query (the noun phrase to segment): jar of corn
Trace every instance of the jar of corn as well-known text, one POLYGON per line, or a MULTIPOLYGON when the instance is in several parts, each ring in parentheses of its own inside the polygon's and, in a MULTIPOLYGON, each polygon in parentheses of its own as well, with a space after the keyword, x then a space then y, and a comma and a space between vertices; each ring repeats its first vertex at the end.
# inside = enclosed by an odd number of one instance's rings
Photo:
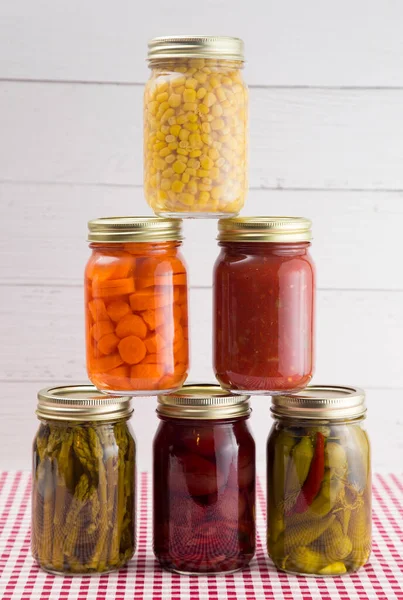
POLYGON ((247 187, 248 161, 248 91, 242 77, 242 70, 244 62, 243 43, 239 38, 199 36, 176 36, 152 39, 149 44, 148 59, 151 70, 151 77, 145 87, 144 102, 144 186, 146 199, 154 211, 160 216, 205 217, 234 216, 240 211, 244 203, 247 187))
POLYGON ((356 571, 368 561, 371 549, 371 480, 369 439, 362 423, 366 412, 364 391, 357 388, 332 386, 310 386, 297 394, 272 397, 272 411, 275 421, 268 440, 267 453, 268 516, 267 527, 268 552, 274 563, 280 570, 300 574, 322 576, 333 576, 356 571))
POLYGON ((53 573, 74 574, 101 573, 117 569, 128 562, 135 550, 135 442, 128 421, 132 413, 129 397, 115 397, 104 395, 91 385, 75 385, 42 389, 38 394, 37 414, 40 424, 33 446, 32 503, 32 527, 31 544, 33 556, 42 568, 53 573))

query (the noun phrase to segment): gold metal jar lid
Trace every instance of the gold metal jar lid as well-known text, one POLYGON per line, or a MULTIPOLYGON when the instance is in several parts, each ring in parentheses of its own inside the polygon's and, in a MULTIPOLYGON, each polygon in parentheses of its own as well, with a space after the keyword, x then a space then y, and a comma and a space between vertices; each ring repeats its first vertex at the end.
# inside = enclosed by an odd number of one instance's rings
POLYGON ((128 217, 108 217, 92 220, 88 222, 88 227, 89 231, 88 238, 88 242, 124 243, 127 242, 174 241, 178 241, 182 240, 182 220, 178 219, 151 217, 128 217))
POLYGON ((118 419, 127 418, 132 414, 133 410, 131 407, 131 397, 125 396, 120 397, 116 396, 108 396, 98 391, 93 385, 87 384, 75 385, 52 387, 44 388, 38 392, 38 404, 36 412, 37 416, 41 419, 48 419, 62 421, 114 421, 118 419))
POLYGON ((237 395, 222 389, 219 385, 211 384, 189 384, 184 386, 176 392, 166 395, 158 395, 158 401, 157 412, 161 415, 174 418, 189 419, 216 420, 245 416, 250 415, 249 396, 245 395, 237 395))
POLYGON ((366 412, 365 395, 364 390, 354 387, 319 385, 312 385, 297 393, 273 396, 271 410, 273 414, 278 417, 325 420, 353 419, 364 416, 366 412))
POLYGON ((221 59, 237 61, 244 61, 244 44, 242 40, 235 37, 217 36, 191 35, 189 36, 176 36, 158 37, 149 41, 148 46, 148 60, 176 58, 194 58, 221 59))
POLYGON ((295 242, 310 241, 312 238, 311 227, 312 223, 309 219, 301 217, 269 216, 255 216, 251 217, 237 217, 218 220, 218 235, 217 239, 220 241, 265 242, 295 242))

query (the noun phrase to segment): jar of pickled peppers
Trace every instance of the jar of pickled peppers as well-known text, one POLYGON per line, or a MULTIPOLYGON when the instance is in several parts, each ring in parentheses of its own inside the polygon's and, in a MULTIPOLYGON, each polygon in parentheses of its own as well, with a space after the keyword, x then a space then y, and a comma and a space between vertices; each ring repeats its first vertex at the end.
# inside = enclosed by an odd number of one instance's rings
POLYGON ((267 453, 267 502, 268 506, 267 537, 268 553, 278 569, 298 574, 322 576, 337 575, 355 572, 368 561, 371 550, 371 476, 369 439, 363 425, 366 411, 364 391, 357 388, 333 386, 310 386, 298 394, 273 397, 271 410, 275 421, 268 440, 267 453))
POLYGON ((187 385, 174 394, 159 396, 157 412, 161 422, 154 439, 153 450, 153 532, 154 554, 163 568, 181 573, 190 574, 229 572, 238 570, 248 565, 255 552, 255 444, 247 424, 250 412, 248 398, 227 393, 216 385, 187 385))
POLYGON ((187 377, 189 365, 187 279, 186 267, 180 252, 181 237, 181 219, 160 219, 156 217, 112 217, 89 221, 89 239, 92 252, 85 270, 85 299, 87 366, 88 377, 97 388, 109 394, 152 395, 159 391, 169 392, 180 387, 187 377))
POLYGON ((314 368, 314 314, 315 274, 314 265, 309 252, 311 236, 311 222, 307 219, 296 217, 262 217, 240 217, 220 220, 218 238, 221 251, 215 263, 213 279, 213 366, 215 374, 221 386, 235 393, 256 394, 274 394, 303 389, 310 382, 314 368))
POLYGON ((69 386, 48 388, 39 391, 37 414, 40 424, 33 446, 32 501, 32 525, 31 544, 33 556, 44 570, 56 573, 73 574, 103 573, 120 568, 133 556, 136 544, 135 531, 135 442, 128 421, 132 413, 130 398, 103 395, 90 385, 69 386))
POLYGON ((248 91, 242 77, 242 70, 244 62, 243 43, 239 38, 199 36, 172 36, 152 39, 149 44, 148 59, 151 70, 151 77, 146 85, 144 97, 144 187, 146 199, 153 210, 160 216, 205 217, 235 216, 243 206, 247 190, 248 156, 248 91))

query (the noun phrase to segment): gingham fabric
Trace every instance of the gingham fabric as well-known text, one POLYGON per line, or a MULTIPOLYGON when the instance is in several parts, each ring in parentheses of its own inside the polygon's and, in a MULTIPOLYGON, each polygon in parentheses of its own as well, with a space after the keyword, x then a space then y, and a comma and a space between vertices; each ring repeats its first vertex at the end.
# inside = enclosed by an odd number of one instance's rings
POLYGON ((151 519, 151 479, 149 473, 142 473, 139 478, 138 543, 136 555, 127 567, 116 573, 101 576, 73 577, 54 576, 41 571, 30 556, 30 501, 31 481, 28 472, 0 472, 0 599, 6 600, 62 599, 66 600, 113 599, 193 600, 212 599, 229 600, 251 599, 286 600, 296 599, 309 600, 370 599, 377 598, 387 600, 403 599, 403 475, 374 476, 374 508, 373 513, 374 531, 373 552, 369 564, 357 574, 334 578, 311 578, 291 576, 276 571, 265 551, 265 499, 263 478, 258 483, 257 514, 258 526, 257 553, 249 569, 232 575, 191 577, 175 575, 162 571, 154 560, 151 547, 152 524, 151 519))

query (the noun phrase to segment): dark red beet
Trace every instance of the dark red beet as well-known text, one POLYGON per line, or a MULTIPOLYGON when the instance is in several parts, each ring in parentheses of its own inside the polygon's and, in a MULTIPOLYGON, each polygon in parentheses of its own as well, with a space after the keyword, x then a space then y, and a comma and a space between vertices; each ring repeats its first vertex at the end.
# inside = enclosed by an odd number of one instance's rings
POLYGON ((254 555, 255 547, 254 492, 255 474, 255 446, 244 417, 230 421, 193 421, 182 419, 163 419, 154 441, 154 552, 162 567, 172 570, 194 573, 232 571, 246 566, 254 555))

